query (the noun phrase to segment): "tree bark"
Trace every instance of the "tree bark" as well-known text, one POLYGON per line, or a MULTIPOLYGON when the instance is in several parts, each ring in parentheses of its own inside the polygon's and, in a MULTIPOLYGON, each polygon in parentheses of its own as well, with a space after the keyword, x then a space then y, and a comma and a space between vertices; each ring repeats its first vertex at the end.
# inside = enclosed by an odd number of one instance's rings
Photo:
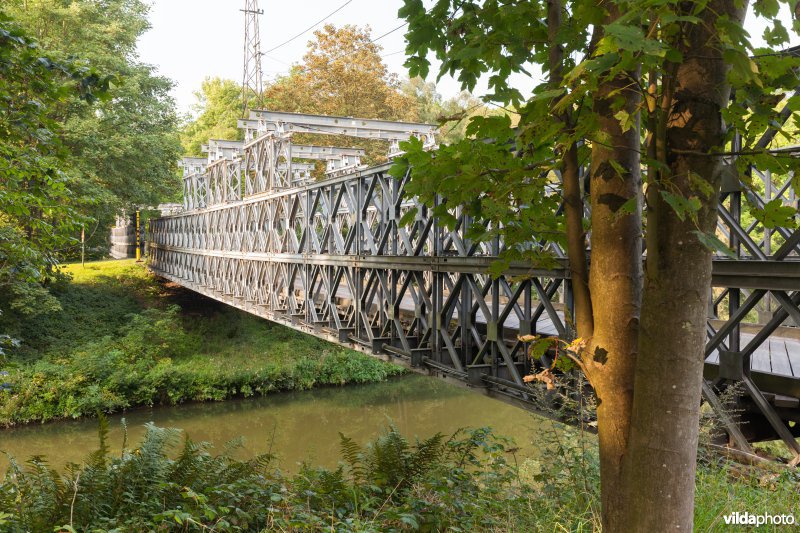
MULTIPOLYGON (((568 146, 559 146, 561 158, 562 191, 566 224, 567 250, 575 309, 573 319, 577 336, 587 338, 593 334, 593 321, 589 281, 588 262, 585 231, 583 227, 584 207, 580 183, 580 167, 577 146, 571 141, 568 146)), ((562 23, 563 6, 561 0, 548 0, 547 20, 549 48, 549 83, 552 88, 568 90, 563 86, 563 67, 564 55, 563 48, 558 39, 558 32, 562 23)), ((574 125, 572 112, 568 110, 557 115, 556 119, 561 123, 562 132, 568 137, 574 125)))
POLYGON ((586 234, 583 226, 584 214, 584 204, 581 192, 578 153, 577 145, 572 144, 564 151, 562 165, 563 195, 566 222, 567 238, 567 254, 569 261, 574 303, 574 314, 573 319, 577 337, 588 338, 593 335, 594 323, 591 296, 589 282, 589 268, 586 244, 586 234))
POLYGON ((730 87, 726 80, 727 69, 715 31, 715 20, 722 15, 742 23, 747 3, 734 0, 712 0, 703 12, 701 24, 691 26, 682 44, 684 60, 677 68, 666 120, 666 161, 671 171, 649 186, 648 195, 647 257, 629 451, 625 467, 626 480, 625 521, 627 531, 691 531, 693 526, 695 475, 708 291, 710 286, 712 252, 697 239, 696 230, 713 234, 716 224, 722 158, 712 156, 680 155, 683 150, 705 153, 723 149, 725 130, 720 111, 728 105, 730 87), (702 206, 695 220, 687 215, 683 221, 658 193, 662 186, 671 193, 700 198, 702 206), (712 195, 696 185, 701 179, 712 187, 712 195))
MULTIPOLYGON (((625 99, 625 110, 632 116, 637 116, 640 99, 638 87, 630 88, 630 80, 639 77, 636 71, 601 84, 596 91, 594 110, 598 117, 598 129, 608 136, 592 143, 591 168, 591 258, 589 282, 592 304, 594 331, 583 357, 586 373, 597 395, 601 477, 602 519, 604 531, 611 532, 624 531, 622 466, 627 447, 632 403, 634 372, 637 358, 639 317, 641 300, 642 274, 640 141, 638 119, 633 127, 623 132, 611 101, 621 94, 625 99), (617 212, 629 199, 636 199, 637 208, 627 214, 617 212)), ((620 14, 611 12, 609 23, 620 14)))

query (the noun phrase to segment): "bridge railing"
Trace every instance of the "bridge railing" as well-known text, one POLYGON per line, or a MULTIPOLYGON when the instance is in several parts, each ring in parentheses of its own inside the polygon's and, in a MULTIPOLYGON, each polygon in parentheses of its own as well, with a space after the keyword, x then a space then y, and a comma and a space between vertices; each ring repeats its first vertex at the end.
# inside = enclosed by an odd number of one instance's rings
MULTIPOLYGON (((345 343, 356 343, 370 350, 388 352, 483 385, 491 383, 523 398, 527 395, 522 378, 531 368, 526 345, 517 338, 528 333, 571 337, 570 320, 572 304, 569 270, 562 249, 549 242, 531 243, 554 251, 557 266, 539 269, 515 262, 498 279, 487 275, 489 264, 503 249, 503 241, 474 242, 467 235, 472 221, 458 209, 451 213, 456 221, 452 229, 440 224, 425 205, 404 195, 409 176, 397 180, 388 174, 388 165, 296 187, 275 173, 278 154, 263 141, 248 144, 242 160, 221 159, 209 165, 205 180, 190 177, 188 188, 198 196, 184 205, 185 212, 150 221, 150 266, 153 271, 191 289, 257 315, 345 343), (417 210, 413 221, 405 226, 399 221, 411 207, 417 210)), ((800 374, 781 375, 755 367, 758 355, 789 328, 800 325, 800 229, 787 227, 769 230, 747 215, 742 205, 746 194, 738 187, 729 187, 720 199, 718 236, 731 247, 737 259, 716 258, 709 304, 707 376, 719 384, 731 363, 770 393, 800 398, 800 374)), ((787 205, 798 205, 790 177, 752 171, 762 186, 751 200, 759 206, 778 198, 787 205)))
POLYGON ((465 236, 470 222, 463 213, 454 212, 458 221, 451 230, 440 225, 425 206, 403 194, 407 178, 398 180, 388 175, 388 165, 365 172, 294 188, 250 196, 240 200, 151 221, 151 269, 195 289, 272 319, 300 322, 329 329, 339 338, 378 347, 382 343, 408 354, 426 358, 463 374, 469 366, 494 366, 494 373, 522 386, 522 376, 529 368, 523 344, 515 339, 517 333, 569 334, 563 311, 570 306, 566 267, 538 271, 516 264, 508 274, 535 277, 518 282, 506 277, 492 279, 487 273, 488 265, 501 249, 502 242, 476 243, 465 236), (415 220, 407 226, 399 224, 404 212, 413 207, 418 208, 415 220))
MULTIPOLYGON (((489 260, 497 255, 504 245, 499 241, 475 243, 466 236, 470 221, 463 213, 454 212, 457 222, 451 230, 439 224, 424 205, 403 195, 407 179, 393 179, 385 166, 348 176, 268 193, 262 193, 153 221, 151 228, 154 250, 171 250, 200 257, 205 261, 254 261, 261 265, 235 269, 226 263, 204 264, 203 268, 226 271, 213 287, 235 298, 247 298, 262 305, 279 305, 274 308, 318 322, 319 300, 328 301, 337 293, 360 294, 355 281, 342 274, 326 285, 317 279, 319 273, 299 272, 310 265, 330 266, 344 262, 356 268, 405 265, 408 272, 455 270, 440 286, 446 295, 479 292, 487 305, 493 298, 485 288, 491 284, 485 270, 489 260), (404 226, 399 223, 406 210, 415 207, 418 213, 411 224, 404 226), (480 290, 456 274, 469 274, 480 286, 480 290)), ((720 203, 720 224, 726 227, 740 259, 757 259, 761 267, 767 262, 777 263, 798 256, 798 230, 778 228, 758 246, 752 238, 742 238, 757 231, 757 225, 742 223, 735 201, 740 192, 731 192, 720 203), (768 255, 761 250, 782 238, 783 245, 768 255), (726 215, 737 212, 738 219, 726 215)), ((741 267, 737 269, 740 286, 729 287, 717 277, 718 289, 712 304, 716 319, 730 319, 738 309, 731 295, 745 290, 745 298, 765 283, 765 278, 751 275, 741 267), (749 288, 742 278, 749 278, 749 288)), ((568 278, 565 269, 548 271, 547 281, 537 291, 534 283, 531 299, 569 305, 569 287, 558 282, 559 290, 552 290, 553 281, 568 278)), ((436 307, 432 278, 420 287, 430 299, 412 298, 416 315, 453 310, 436 307)), ((211 185, 212 194, 226 198, 225 175, 234 165, 222 160, 211 167, 211 177, 219 166, 217 185, 211 185)), ((369 277, 361 282, 370 289, 368 298, 356 301, 349 315, 357 317, 368 303, 371 310, 382 309, 371 301, 373 280, 369 277)), ((515 300, 516 285, 502 278, 496 282, 497 300, 515 300)), ((485 316, 490 329, 501 316, 488 311, 471 295, 470 314, 485 316)), ((794 317, 790 296, 771 286, 756 295, 773 288, 772 295, 788 307, 787 316, 794 317)), ((567 331, 561 314, 552 312, 548 316, 557 332, 567 331)), ((720 345, 717 328, 708 326, 714 348, 720 345)), ((417 280, 410 274, 396 283, 413 286, 417 280)), ((521 322, 529 320, 516 308, 512 309, 521 322)), ((790 187, 782 187, 777 194, 794 194, 790 187)), ((390 293, 388 284, 378 292, 390 293)), ((529 273, 527 269, 517 266, 521 274, 529 273)), ((162 269, 156 261, 153 268, 162 269)))

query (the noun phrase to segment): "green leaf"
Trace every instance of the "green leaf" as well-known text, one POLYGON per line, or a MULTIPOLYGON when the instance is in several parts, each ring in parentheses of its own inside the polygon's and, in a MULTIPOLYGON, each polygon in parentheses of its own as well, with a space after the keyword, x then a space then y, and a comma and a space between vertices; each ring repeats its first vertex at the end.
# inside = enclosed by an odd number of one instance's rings
POLYGON ((723 60, 731 66, 731 75, 742 82, 748 81, 756 84, 757 86, 762 87, 763 83, 758 75, 759 71, 757 64, 745 53, 737 49, 728 49, 723 52, 723 60))
POLYGON ((413 223, 418 212, 418 207, 413 207, 406 212, 401 218, 398 224, 401 226, 407 226, 413 223))
POLYGON ((609 159, 608 161, 611 166, 614 170, 617 175, 621 178, 625 177, 628 171, 619 162, 614 159, 609 159))
POLYGON ((661 190, 660 193, 665 202, 667 202, 672 208, 680 220, 683 221, 688 217, 695 220, 697 213, 700 209, 702 205, 699 199, 694 196, 687 198, 683 196, 674 194, 665 190, 661 190))
POLYGON ((618 53, 614 52, 610 52, 591 59, 585 60, 580 63, 565 76, 565 82, 570 85, 583 76, 585 72, 597 73, 598 72, 605 72, 618 62, 620 57, 618 53))
POLYGON ((488 269, 490 275, 494 280, 502 276, 510 266, 510 260, 506 258, 501 257, 491 262, 488 269))
POLYGON ((647 40, 640 25, 631 25, 615 22, 605 26, 606 39, 612 38, 619 49, 632 50, 641 50, 647 40))
POLYGON ((626 201, 620 207, 613 215, 618 218, 627 215, 633 214, 638 210, 639 206, 639 200, 638 196, 634 196, 626 201))
POLYGON ((754 2, 753 9, 755 13, 765 18, 770 19, 775 18, 778 14, 780 10, 780 2, 777 0, 758 0, 760 1, 754 2))
POLYGON ((693 188, 698 191, 707 199, 711 199, 714 194, 714 187, 705 179, 700 175, 694 172, 690 171, 689 174, 689 179, 691 184, 693 188))
POLYGON ((620 122, 620 126, 623 133, 628 131, 635 125, 637 118, 636 114, 632 115, 624 109, 620 109, 614 116, 620 122))
POLYGON ((734 252, 726 245, 713 233, 707 233, 697 230, 693 232, 695 234, 700 242, 710 250, 721 253, 730 258, 735 259, 737 258, 734 252))
POLYGON ((537 360, 543 356, 547 351, 547 350, 553 346, 554 342, 552 338, 545 337, 536 340, 531 346, 529 350, 529 355, 533 360, 537 360))
POLYGON ((401 522, 402 522, 409 526, 413 529, 419 529, 419 523, 413 515, 409 514, 401 514, 401 522))
POLYGON ((549 101, 553 99, 561 96, 565 94, 565 89, 560 88, 558 89, 554 89, 539 91, 535 92, 533 96, 527 101, 530 103, 538 101, 543 100, 549 101))
POLYGON ((781 198, 775 198, 764 205, 763 209, 752 209, 751 214, 767 228, 785 227, 794 225, 794 218, 797 214, 797 208, 790 206, 784 206, 781 198))
POLYGON ((556 360, 553 367, 564 372, 569 372, 577 368, 577 364, 569 357, 559 356, 556 360))

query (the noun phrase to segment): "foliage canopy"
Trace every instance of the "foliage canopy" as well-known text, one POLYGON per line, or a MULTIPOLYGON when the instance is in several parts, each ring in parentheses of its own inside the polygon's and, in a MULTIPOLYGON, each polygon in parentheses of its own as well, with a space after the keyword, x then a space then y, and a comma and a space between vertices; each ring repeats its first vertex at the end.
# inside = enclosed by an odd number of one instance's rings
POLYGON ((146 3, 136 0, 49 2, 41 0, 13 0, 4 3, 0 15, 0 111, 0 233, 0 284, 9 287, 0 298, 0 309, 36 313, 36 290, 44 303, 39 311, 53 310, 45 293, 34 286, 52 276, 57 261, 79 254, 81 230, 86 233, 88 255, 104 255, 108 248, 108 230, 119 211, 138 205, 154 205, 169 199, 179 190, 177 178, 173 171, 180 149, 176 133, 177 119, 169 92, 173 82, 155 74, 154 68, 137 60, 135 47, 138 37, 148 28, 146 3))

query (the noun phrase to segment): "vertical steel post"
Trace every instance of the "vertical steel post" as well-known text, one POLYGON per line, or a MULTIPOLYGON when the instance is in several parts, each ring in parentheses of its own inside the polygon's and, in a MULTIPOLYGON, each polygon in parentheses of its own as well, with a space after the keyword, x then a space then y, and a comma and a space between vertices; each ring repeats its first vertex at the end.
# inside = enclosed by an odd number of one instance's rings
POLYGON ((135 213, 135 256, 136 262, 141 262, 141 251, 140 244, 141 246, 140 223, 140 212, 138 209, 135 213))

